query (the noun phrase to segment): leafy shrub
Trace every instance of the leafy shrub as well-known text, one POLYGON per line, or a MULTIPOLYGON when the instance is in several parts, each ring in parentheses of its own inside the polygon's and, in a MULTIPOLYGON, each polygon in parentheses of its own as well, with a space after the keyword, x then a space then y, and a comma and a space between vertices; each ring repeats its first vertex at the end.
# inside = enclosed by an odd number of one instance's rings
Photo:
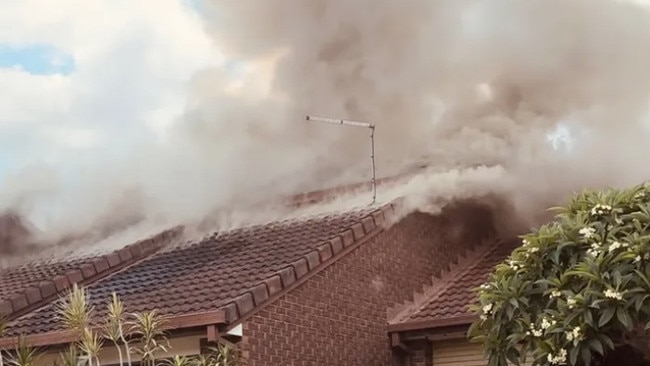
POLYGON ((523 237, 522 246, 514 250, 508 259, 496 267, 486 283, 478 289, 478 302, 471 307, 480 317, 470 328, 469 336, 473 341, 483 343, 491 366, 506 365, 508 361, 517 366, 532 357, 535 365, 588 365, 619 345, 630 345, 646 354, 650 354, 646 329, 650 327, 650 185, 644 184, 626 190, 586 191, 573 197, 566 207, 557 208, 557 220, 523 237))

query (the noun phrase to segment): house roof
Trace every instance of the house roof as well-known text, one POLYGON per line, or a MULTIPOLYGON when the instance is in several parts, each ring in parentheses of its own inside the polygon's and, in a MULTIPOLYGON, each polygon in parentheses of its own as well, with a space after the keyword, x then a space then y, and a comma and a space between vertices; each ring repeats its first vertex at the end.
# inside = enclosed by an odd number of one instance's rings
POLYGON ((90 283, 126 267, 158 250, 180 236, 182 232, 181 228, 175 228, 161 232, 153 237, 139 241, 107 255, 92 257, 83 257, 72 260, 50 260, 25 264, 17 267, 11 267, 0 271, 0 314, 12 319, 29 312, 57 298, 62 292, 71 287, 73 283, 84 284, 90 283))
MULTIPOLYGON (((368 207, 345 212, 299 218, 216 233, 197 241, 192 241, 176 246, 167 246, 177 231, 154 237, 105 256, 80 262, 55 264, 50 271, 42 271, 37 282, 43 285, 31 292, 43 293, 46 286, 64 289, 74 282, 85 283, 96 311, 96 318, 101 318, 112 291, 119 293, 129 313, 156 309, 168 317, 177 319, 188 314, 209 314, 218 309, 225 322, 233 324, 286 289, 309 277, 381 230, 393 213, 393 204, 380 207, 368 207)), ((64 338, 42 336, 63 331, 63 326, 56 318, 54 300, 61 295, 60 290, 39 302, 28 303, 28 312, 17 312, 12 308, 13 315, 6 332, 8 336, 30 335, 44 344, 52 344, 59 340, 65 342, 64 338)), ((36 280, 19 282, 11 286, 13 294, 19 293, 22 301, 28 298, 26 289, 18 290, 21 286, 34 287, 36 280)), ((30 269, 26 266, 14 270, 14 277, 28 278, 30 269)), ((0 278, 5 278, 10 271, 0 272, 0 278)), ((0 292, 4 292, 3 282, 0 282, 0 292)))
MULTIPOLYGON (((0 303, 4 304, 0 309, 4 315, 13 313, 13 309, 10 310, 9 306, 6 302, 15 299, 18 303, 18 296, 24 293, 26 289, 37 288, 43 282, 65 273, 76 268, 80 268, 84 261, 82 260, 77 260, 73 261, 64 261, 52 263, 43 263, 33 264, 29 266, 23 266, 15 268, 9 268, 1 272, 0 281, 0 303)), ((16 307, 17 311, 20 308, 16 307)))
POLYGON ((501 262, 509 256, 513 249, 519 245, 520 241, 516 239, 498 240, 491 243, 483 244, 482 248, 477 249, 472 256, 465 261, 465 265, 458 266, 447 273, 428 296, 401 312, 402 316, 391 324, 390 331, 403 331, 472 324, 476 316, 471 314, 468 308, 476 299, 475 289, 487 280, 489 275, 497 264, 501 262))

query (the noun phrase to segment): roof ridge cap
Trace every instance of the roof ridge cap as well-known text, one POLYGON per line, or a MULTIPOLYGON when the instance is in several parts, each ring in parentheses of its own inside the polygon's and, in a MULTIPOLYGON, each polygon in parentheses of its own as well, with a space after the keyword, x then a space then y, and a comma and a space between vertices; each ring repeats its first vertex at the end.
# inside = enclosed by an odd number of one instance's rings
POLYGON ((93 283, 154 254, 168 244, 181 238, 184 232, 185 226, 176 226, 145 238, 137 241, 122 248, 103 255, 93 256, 82 259, 77 266, 62 273, 60 272, 47 280, 41 281, 38 285, 28 288, 6 300, 0 301, 0 314, 12 320, 31 312, 56 300, 59 295, 76 284, 86 285, 93 283))
POLYGON ((370 214, 378 209, 380 209, 389 204, 384 204, 373 209, 368 206, 357 206, 340 210, 334 210, 311 213, 295 216, 290 216, 282 218, 274 219, 262 222, 254 222, 244 223, 240 225, 228 227, 221 229, 216 229, 213 231, 209 231, 198 239, 191 242, 191 245, 201 244, 205 241, 210 240, 217 239, 231 234, 235 234, 241 232, 252 231, 261 228, 274 225, 288 225, 326 218, 329 216, 342 216, 357 212, 366 211, 370 214))
POLYGON ((225 311, 228 324, 232 325, 254 314, 263 307, 268 305, 284 294, 345 256, 358 246, 364 243, 375 235, 389 227, 395 214, 395 203, 389 203, 381 206, 356 220, 331 239, 325 241, 309 252, 291 263, 287 263, 285 267, 247 289, 240 295, 220 308, 225 311))
POLYGON ((411 302, 406 302, 400 305, 395 306, 389 314, 389 324, 400 323, 406 321, 409 317, 437 299, 451 286, 455 283, 454 279, 464 276, 481 263, 482 259, 496 250, 499 246, 502 240, 490 240, 488 239, 471 249, 467 255, 459 258, 458 263, 454 264, 447 270, 443 271, 438 281, 434 281, 432 285, 426 286, 424 291, 420 297, 411 302))

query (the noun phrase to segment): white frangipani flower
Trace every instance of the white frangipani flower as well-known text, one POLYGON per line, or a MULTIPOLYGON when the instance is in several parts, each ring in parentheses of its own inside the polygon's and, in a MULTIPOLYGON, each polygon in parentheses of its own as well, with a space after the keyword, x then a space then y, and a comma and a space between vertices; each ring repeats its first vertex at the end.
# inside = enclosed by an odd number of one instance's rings
POLYGON ((521 268, 520 264, 519 266, 515 260, 509 260, 507 261, 510 268, 516 271, 520 269, 521 268))
POLYGON ((570 309, 574 308, 577 303, 577 300, 574 298, 568 298, 567 300, 567 304, 569 308, 570 309))
POLYGON ((609 252, 611 252, 618 249, 622 247, 622 244, 620 242, 616 241, 615 241, 611 243, 608 249, 609 252))
POLYGON ((493 309, 493 305, 494 304, 491 303, 487 304, 482 307, 483 313, 487 314, 491 313, 489 312, 493 309))
POLYGON ((604 291, 605 298, 606 297, 612 299, 618 300, 622 300, 622 293, 616 291, 611 289, 608 289, 604 291))
POLYGON ((592 245, 591 243, 590 249, 587 250, 587 254, 588 254, 594 257, 598 256, 601 252, 601 243, 593 243, 592 245))
POLYGON ((581 229, 580 228, 579 232, 584 238, 588 239, 592 238, 595 234, 596 230, 594 228, 590 227, 585 227, 581 229))
POLYGON ((566 362, 567 352, 565 349, 561 349, 558 353, 554 355, 549 353, 547 359, 549 363, 557 365, 565 364, 566 362))
POLYGON ((541 323, 541 328, 544 330, 546 330, 556 323, 555 321, 551 322, 546 318, 544 318, 541 323))
POLYGON ((603 215, 611 212, 612 211, 612 207, 608 205, 604 205, 598 204, 591 209, 591 214, 592 216, 603 215))

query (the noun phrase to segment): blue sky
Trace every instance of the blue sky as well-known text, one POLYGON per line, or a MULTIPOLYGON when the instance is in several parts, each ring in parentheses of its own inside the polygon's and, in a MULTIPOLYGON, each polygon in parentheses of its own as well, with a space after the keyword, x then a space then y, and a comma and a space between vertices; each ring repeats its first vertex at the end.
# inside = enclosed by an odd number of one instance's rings
POLYGON ((45 44, 26 44, 18 45, 4 44, 0 43, 0 68, 18 68, 32 74, 39 75, 58 74, 67 75, 74 71, 75 65, 75 61, 71 55, 58 49, 51 45, 45 44))
MULTIPOLYGON (((75 70, 75 61, 71 55, 58 49, 52 45, 35 43, 33 44, 27 43, 18 45, 5 43, 5 44, 0 43, 0 69, 6 69, 20 71, 35 75, 51 75, 55 74, 64 75, 69 75, 75 70)), ((0 182, 7 172, 17 170, 18 164, 10 154, 0 154, 0 182)), ((15 140, 8 144, 4 144, 4 149, 10 149, 12 145, 19 143, 15 140)), ((0 126, 0 131, 3 131, 2 126, 0 126)))
POLYGON ((0 190, 5 176, 27 166, 43 163, 53 166, 66 166, 73 162, 85 161, 113 156, 139 141, 160 138, 184 110, 188 80, 200 70, 220 63, 222 58, 214 43, 206 33, 199 13, 201 0, 139 0, 137 7, 130 0, 64 0, 53 2, 38 0, 21 0, 4 4, 0 16, 0 81, 3 90, 0 100, 0 190))

